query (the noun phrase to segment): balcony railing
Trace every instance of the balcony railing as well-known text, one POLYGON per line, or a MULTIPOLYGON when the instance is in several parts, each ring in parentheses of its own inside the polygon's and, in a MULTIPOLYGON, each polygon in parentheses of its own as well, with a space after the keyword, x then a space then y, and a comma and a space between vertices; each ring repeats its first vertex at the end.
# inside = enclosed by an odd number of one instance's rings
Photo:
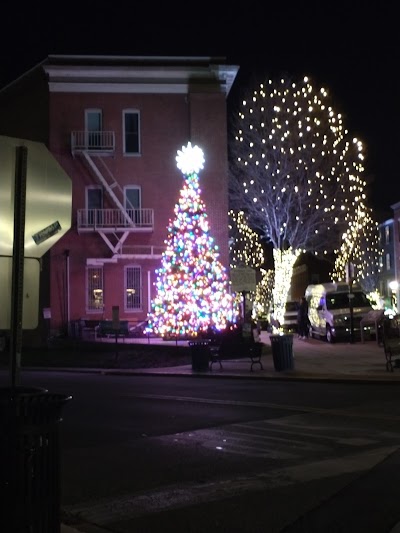
POLYGON ((72 154, 84 151, 90 151, 100 153, 113 153, 115 150, 115 135, 113 131, 71 131, 71 150, 72 154))
POLYGON ((122 245, 120 251, 121 255, 133 256, 139 258, 139 257, 143 258, 160 257, 165 250, 167 246, 151 245, 122 245))
POLYGON ((77 212, 77 223, 78 231, 140 231, 147 230, 152 231, 154 228, 154 209, 145 208, 143 209, 127 209, 124 211, 117 209, 79 209, 77 212))

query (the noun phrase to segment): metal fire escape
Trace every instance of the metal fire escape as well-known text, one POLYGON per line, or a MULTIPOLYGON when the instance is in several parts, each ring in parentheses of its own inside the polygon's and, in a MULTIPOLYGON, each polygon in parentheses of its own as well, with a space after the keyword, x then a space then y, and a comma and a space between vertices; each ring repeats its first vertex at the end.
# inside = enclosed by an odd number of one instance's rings
MULTIPOLYGON (((124 203, 124 192, 106 164, 105 157, 113 155, 115 151, 115 141, 114 132, 90 132, 90 137, 86 131, 73 131, 71 135, 71 150, 73 157, 80 156, 91 174, 106 192, 114 207, 103 209, 78 209, 77 216, 77 227, 79 233, 95 232, 100 235, 113 254, 112 258, 103 258, 101 262, 117 262, 119 258, 136 256, 139 254, 129 254, 123 253, 123 245, 131 232, 151 232, 154 228, 154 214, 153 209, 134 208, 126 197, 124 203)), ((150 249, 150 255, 154 255, 154 250, 150 249)), ((149 252, 143 255, 149 256, 149 252)))

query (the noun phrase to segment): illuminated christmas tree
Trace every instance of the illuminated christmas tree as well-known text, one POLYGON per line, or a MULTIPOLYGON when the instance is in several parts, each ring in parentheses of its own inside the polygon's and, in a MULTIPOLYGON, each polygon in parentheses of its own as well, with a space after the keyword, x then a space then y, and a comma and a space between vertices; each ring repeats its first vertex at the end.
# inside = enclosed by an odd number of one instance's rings
POLYGON ((219 252, 210 234, 205 205, 201 198, 200 193, 198 171, 203 168, 204 158, 202 149, 189 143, 180 149, 176 158, 178 167, 184 175, 184 183, 179 200, 174 209, 175 218, 169 222, 166 242, 166 250, 162 256, 162 266, 156 272, 157 277, 156 284, 157 293, 152 303, 152 308, 149 317, 149 329, 163 337, 194 337, 210 329, 223 330, 233 319, 233 300, 229 292, 229 284, 226 270, 218 260, 219 252))

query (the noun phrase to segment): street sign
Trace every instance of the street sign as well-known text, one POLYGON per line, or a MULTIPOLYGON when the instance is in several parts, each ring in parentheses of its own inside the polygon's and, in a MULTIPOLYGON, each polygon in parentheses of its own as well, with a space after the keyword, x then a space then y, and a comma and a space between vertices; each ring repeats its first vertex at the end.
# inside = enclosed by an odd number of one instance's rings
POLYGON ((72 194, 72 184, 71 180, 56 159, 42 143, 0 135, 0 259, 1 275, 0 286, 2 298, 0 309, 0 330, 10 330, 12 271, 14 244, 14 233, 15 215, 14 211, 15 191, 15 180, 17 165, 16 151, 21 148, 25 148, 27 153, 26 168, 26 203, 24 215, 24 231, 23 252, 24 259, 23 292, 23 316, 22 325, 24 329, 35 329, 38 323, 39 311, 39 294, 40 258, 71 228, 72 194))
POLYGON ((248 292, 256 290, 256 274, 255 270, 249 267, 238 267, 231 270, 230 272, 232 287, 232 292, 248 292))

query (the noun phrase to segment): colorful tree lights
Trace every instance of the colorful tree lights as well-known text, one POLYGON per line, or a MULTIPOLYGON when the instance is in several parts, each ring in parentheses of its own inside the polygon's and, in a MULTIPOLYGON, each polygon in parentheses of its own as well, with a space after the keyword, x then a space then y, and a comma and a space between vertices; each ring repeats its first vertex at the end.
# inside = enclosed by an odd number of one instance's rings
POLYGON ((179 200, 174 209, 175 220, 171 220, 167 229, 166 250, 162 255, 161 266, 156 272, 157 278, 155 285, 157 290, 149 317, 149 329, 163 337, 194 337, 211 327, 220 330, 225 328, 234 319, 233 300, 230 293, 227 272, 218 260, 218 248, 214 243, 210 234, 205 205, 200 196, 198 171, 203 168, 204 160, 202 149, 189 143, 181 149, 176 157, 177 165, 184 175, 184 183, 179 200))

